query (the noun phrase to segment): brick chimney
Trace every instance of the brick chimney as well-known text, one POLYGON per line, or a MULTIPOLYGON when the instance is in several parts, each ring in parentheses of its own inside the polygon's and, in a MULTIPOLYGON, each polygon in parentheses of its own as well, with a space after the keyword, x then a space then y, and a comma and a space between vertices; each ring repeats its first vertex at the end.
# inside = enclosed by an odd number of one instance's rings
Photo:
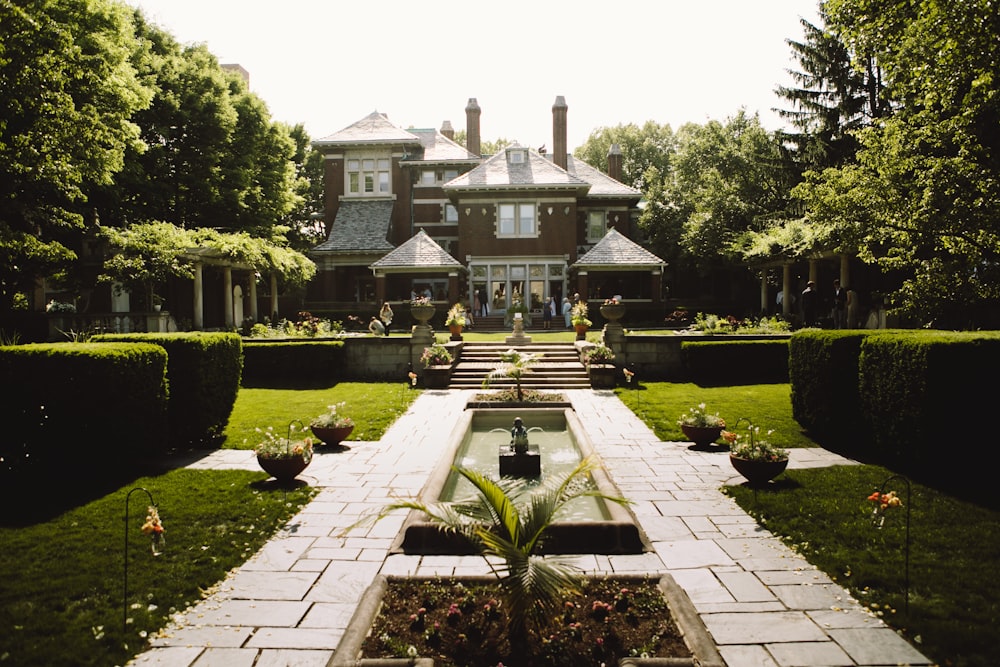
POLYGON ((567 167, 567 112, 568 108, 563 96, 557 96, 556 100, 552 107, 553 121, 553 162, 565 170, 567 167))
POLYGON ((608 165, 608 176, 620 182, 622 178, 622 164, 623 156, 619 144, 613 143, 610 147, 607 155, 608 165))
POLYGON ((454 140, 454 130, 449 120, 445 120, 442 125, 440 129, 441 134, 449 139, 454 140))
POLYGON ((466 147, 469 152, 478 156, 481 155, 480 118, 481 110, 477 102, 476 98, 470 98, 466 108, 466 123, 467 143, 466 147))

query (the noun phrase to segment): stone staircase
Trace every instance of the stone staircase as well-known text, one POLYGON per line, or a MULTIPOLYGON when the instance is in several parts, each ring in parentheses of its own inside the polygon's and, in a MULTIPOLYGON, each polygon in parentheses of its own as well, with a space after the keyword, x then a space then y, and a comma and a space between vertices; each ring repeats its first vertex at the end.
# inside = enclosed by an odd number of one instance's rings
MULTIPOLYGON (((579 360, 573 342, 536 343, 520 346, 515 346, 502 342, 472 342, 466 341, 463 346, 460 359, 453 369, 449 387, 457 389, 480 389, 485 376, 500 364, 500 353, 509 349, 541 355, 539 359, 521 379, 521 388, 538 390, 585 389, 591 386, 586 369, 579 360)), ((490 389, 502 389, 515 386, 514 379, 504 377, 491 380, 490 389)))

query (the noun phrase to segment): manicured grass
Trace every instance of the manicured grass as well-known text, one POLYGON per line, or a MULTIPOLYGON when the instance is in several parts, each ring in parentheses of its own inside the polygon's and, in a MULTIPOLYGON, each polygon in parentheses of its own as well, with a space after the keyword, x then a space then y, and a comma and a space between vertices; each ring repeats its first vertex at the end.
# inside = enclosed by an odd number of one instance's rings
MULTIPOLYGON (((0 664, 41 666, 122 665, 148 645, 148 637, 164 626, 170 616, 185 609, 262 546, 314 493, 308 486, 284 490, 263 484, 267 474, 247 471, 197 471, 180 468, 157 476, 140 478, 117 491, 38 524, 0 529, 0 664), (162 555, 151 556, 150 538, 141 533, 149 497, 141 491, 131 494, 128 526, 123 526, 126 496, 133 487, 147 488, 158 505, 166 542, 162 555), (126 529, 129 543, 127 631, 123 596, 126 529)), ((58 493, 60 489, 39 487, 37 493, 58 493)))
MULTIPOLYGON (((200 600, 231 570, 257 551, 315 492, 307 487, 280 489, 264 483, 268 476, 261 471, 200 471, 181 469, 133 480, 127 484, 87 478, 64 471, 66 477, 48 476, 48 485, 25 485, 19 492, 3 493, 4 506, 0 510, 0 664, 60 666, 123 664, 148 646, 148 638, 165 625, 171 615, 200 600), (123 634, 125 499, 132 487, 151 491, 165 528, 166 548, 161 556, 151 556, 149 539, 140 532, 149 498, 142 492, 133 493, 129 505, 129 624, 123 634)), ((330 388, 302 390, 241 389, 226 431, 226 447, 252 448, 256 441, 255 427, 273 426, 282 434, 292 418, 307 422, 330 404, 345 401, 344 409, 358 424, 352 440, 377 440, 420 393, 401 383, 342 383, 330 388)))
MULTIPOLYGON (((686 441, 685 437, 676 422, 690 408, 704 402, 709 413, 717 413, 725 420, 729 429, 737 428, 736 423, 741 417, 747 417, 760 427, 762 434, 769 430, 774 431, 767 439, 774 444, 783 447, 813 447, 818 446, 803 433, 800 426, 792 417, 790 397, 790 385, 786 383, 730 386, 726 387, 703 387, 688 383, 641 382, 640 378, 631 380, 636 386, 619 387, 615 391, 623 402, 652 428, 659 438, 665 441, 686 441)), ((744 430, 744 421, 737 430, 744 430)))
POLYGON ((1000 512, 956 499, 912 481, 909 497, 904 481, 893 480, 884 491, 896 490, 905 506, 888 509, 881 530, 872 523, 874 504, 865 499, 894 473, 884 468, 869 465, 786 471, 771 488, 754 493, 747 487, 730 487, 726 490, 758 521, 834 579, 934 661, 955 667, 990 667, 1000 664, 1000 651, 996 629, 1000 614, 1000 580, 994 575, 1000 565, 1000 512), (910 512, 909 601, 907 614, 905 552, 907 507, 910 512))
POLYGON ((327 388, 295 390, 283 389, 241 388, 226 428, 223 448, 253 449, 261 438, 255 429, 271 426, 278 435, 286 437, 290 421, 298 419, 307 433, 310 420, 324 412, 328 405, 344 402, 338 413, 353 418, 356 427, 347 441, 367 441, 380 439, 386 428, 405 412, 421 391, 409 388, 405 383, 373 383, 343 382, 327 388))
MULTIPOLYGON (((933 661, 957 667, 991 667, 1000 664, 1000 647, 995 640, 1000 613, 1000 582, 993 574, 1000 566, 1000 514, 995 505, 987 508, 963 501, 943 492, 911 481, 912 495, 907 500, 905 483, 896 479, 885 490, 897 490, 911 510, 909 614, 905 612, 904 528, 906 511, 894 507, 881 530, 872 527, 872 503, 865 499, 894 473, 879 466, 863 465, 786 471, 766 490, 755 492, 744 486, 727 487, 727 492, 762 524, 866 604, 933 661)), ((784 447, 816 446, 792 418, 788 384, 702 388, 695 384, 641 383, 638 389, 618 388, 615 393, 664 440, 685 440, 675 421, 688 407, 702 402, 731 423, 740 416, 750 416, 761 428, 776 430, 769 439, 784 447)))

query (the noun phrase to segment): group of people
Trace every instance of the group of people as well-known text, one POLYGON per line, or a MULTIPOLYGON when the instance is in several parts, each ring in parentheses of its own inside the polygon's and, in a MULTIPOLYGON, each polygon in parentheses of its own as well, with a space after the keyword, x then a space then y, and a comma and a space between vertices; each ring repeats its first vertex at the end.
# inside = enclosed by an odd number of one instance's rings
POLYGON ((394 315, 392 308, 388 302, 384 302, 378 315, 372 317, 368 327, 370 332, 374 335, 379 335, 388 336, 394 315))
MULTIPOLYGON (((842 286, 839 279, 834 279, 833 284, 833 291, 831 296, 832 306, 831 311, 833 327, 837 329, 857 327, 857 296, 853 291, 842 286)), ((815 281, 809 280, 801 295, 801 307, 804 327, 818 326, 823 298, 817 289, 815 281)), ((782 292, 779 292, 778 304, 781 305, 782 292)))

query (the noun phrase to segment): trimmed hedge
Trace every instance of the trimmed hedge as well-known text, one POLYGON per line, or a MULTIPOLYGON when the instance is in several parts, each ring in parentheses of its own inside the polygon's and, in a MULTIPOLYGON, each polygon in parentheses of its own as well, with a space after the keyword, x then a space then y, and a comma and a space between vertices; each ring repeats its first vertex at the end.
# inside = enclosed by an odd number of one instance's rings
POLYGON ((790 356, 789 373, 793 417, 814 438, 830 446, 836 445, 842 452, 845 447, 856 453, 864 450, 863 443, 870 441, 870 431, 860 419, 861 409, 858 376, 858 367, 861 344, 864 339, 876 332, 865 330, 829 330, 809 329, 794 333, 789 343, 790 356))
POLYGON ((15 473, 29 465, 92 463, 113 468, 125 465, 127 460, 165 449, 167 428, 167 354, 160 346, 145 344, 47 343, 0 347, 0 382, 5 388, 4 410, 6 435, 0 442, 0 468, 5 473, 15 473))
POLYGON ((158 345, 166 350, 168 357, 169 397, 168 407, 170 443, 177 446, 200 446, 218 444, 234 407, 240 384, 242 365, 242 347, 240 335, 233 333, 186 332, 182 333, 132 334, 102 334, 91 339, 97 342, 144 342, 158 345))
POLYGON ((245 341, 243 345, 243 372, 242 385, 248 387, 299 387, 332 384, 343 375, 344 357, 344 342, 340 340, 309 340, 303 341, 263 342, 245 341))
POLYGON ((705 386, 716 386, 788 382, 789 344, 787 339, 779 340, 741 340, 682 342, 681 352, 690 381, 705 386))
POLYGON ((878 459, 900 464, 899 468, 915 474, 957 482, 967 481, 978 484, 986 480, 986 467, 971 462, 964 455, 968 446, 989 438, 989 416, 996 405, 996 379, 1000 374, 1000 332, 916 332, 910 335, 889 334, 868 336, 860 347, 859 382, 864 417, 871 425, 874 438, 873 450, 878 459))

